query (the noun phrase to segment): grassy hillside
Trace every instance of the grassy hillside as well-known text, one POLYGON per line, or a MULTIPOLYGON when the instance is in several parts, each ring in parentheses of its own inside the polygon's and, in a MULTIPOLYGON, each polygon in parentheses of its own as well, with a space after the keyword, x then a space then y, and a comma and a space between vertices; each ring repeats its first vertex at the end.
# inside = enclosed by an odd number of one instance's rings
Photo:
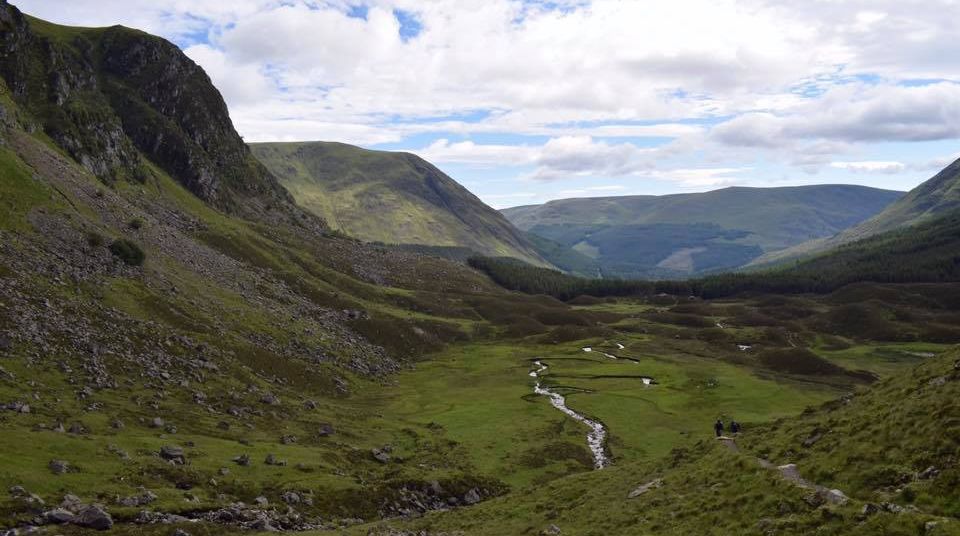
POLYGON ((805 411, 801 417, 782 419, 766 425, 748 426, 734 441, 716 441, 710 438, 691 439, 657 460, 625 464, 614 469, 579 474, 529 488, 525 494, 495 499, 470 509, 432 515, 407 523, 391 522, 396 529, 423 530, 433 535, 464 528, 471 535, 528 534, 636 535, 659 534, 815 534, 959 535, 956 458, 959 454, 956 420, 960 415, 956 400, 960 383, 956 352, 951 352, 873 386, 805 411), (795 463, 798 478, 787 478, 779 466, 795 463))
MULTIPOLYGON (((116 117, 140 174, 98 174, 96 161, 124 165, 108 147, 72 145, 50 133, 89 123, 63 123, 13 88, 28 87, 13 70, 0 83, 0 457, 0 533, 85 534, 214 536, 247 532, 378 535, 433 534, 737 534, 957 534, 956 344, 960 342, 960 289, 957 284, 851 285, 824 296, 755 295, 716 300, 691 299, 685 287, 616 299, 581 297, 567 302, 505 291, 479 272, 423 251, 461 259, 463 249, 439 246, 385 247, 322 231, 283 197, 249 211, 236 203, 270 199, 220 182, 215 196, 189 179, 204 166, 182 168, 133 142, 126 130, 140 127, 116 117), (844 490, 850 501, 826 504, 821 490, 800 487, 767 465, 798 461, 801 477, 844 490), (739 445, 714 441, 710 425, 717 416, 746 424, 739 445), (604 438, 590 445, 582 418, 604 429, 604 438), (598 454, 611 463, 596 471, 598 454)), ((76 43, 89 31, 27 21, 17 39, 39 39, 34 24, 47 36, 76 43)), ((232 127, 221 140, 205 139, 210 162, 230 162, 232 127)), ((146 122, 140 137, 189 120, 172 109, 167 126, 146 122)), ((17 11, 0 1, 0 24, 19 19, 17 11)), ((127 52, 160 50, 135 44, 127 52)))
POLYGON ((960 160, 957 160, 886 208, 878 214, 851 228, 832 236, 799 244, 794 247, 762 256, 753 262, 758 265, 778 262, 824 252, 851 242, 889 231, 900 229, 924 223, 960 209, 960 160))
POLYGON ((507 209, 502 212, 518 227, 572 248, 594 259, 607 277, 680 277, 744 265, 767 252, 780 250, 814 238, 829 236, 871 217, 899 197, 901 193, 856 186, 826 185, 820 186, 777 188, 728 188, 705 193, 658 196, 632 196, 559 200, 540 205, 507 209))
POLYGON ((498 213, 429 163, 412 154, 368 150, 340 143, 305 142, 252 144, 251 148, 258 159, 277 175, 299 204, 327 221, 331 226, 363 240, 394 244, 415 244, 464 247, 484 254, 510 256, 536 263, 543 262, 527 239, 498 213))

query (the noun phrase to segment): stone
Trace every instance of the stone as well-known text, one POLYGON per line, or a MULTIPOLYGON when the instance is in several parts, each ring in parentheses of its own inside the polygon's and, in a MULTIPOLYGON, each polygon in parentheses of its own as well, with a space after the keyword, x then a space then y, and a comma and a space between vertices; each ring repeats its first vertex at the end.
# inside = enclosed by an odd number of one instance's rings
POLYGON ((802 445, 803 447, 807 448, 811 447, 823 438, 826 433, 825 431, 819 429, 815 429, 807 438, 803 440, 802 445))
POLYGON ((230 470, 229 469, 225 467, 221 467, 218 471, 218 474, 222 475, 220 476, 225 476, 230 474, 230 470))
POLYGON ((826 490, 826 491, 822 493, 823 497, 827 502, 832 504, 843 505, 847 503, 849 499, 843 492, 837 489, 826 490))
POLYGON ((48 465, 49 469, 55 474, 59 475, 68 472, 70 469, 69 463, 65 461, 61 460, 51 460, 48 465))
POLYGON ((283 502, 289 505, 296 505, 302 503, 300 495, 295 492, 289 491, 282 494, 281 498, 283 502))
POLYGON ((241 466, 249 466, 251 462, 249 454, 243 454, 233 458, 234 462, 241 466))
POLYGON ((158 496, 151 491, 145 489, 141 494, 134 496, 122 498, 117 501, 120 505, 129 507, 138 506, 145 506, 157 500, 158 496))
POLYGON ((119 430, 124 429, 125 425, 122 421, 118 419, 114 419, 111 423, 111 428, 119 430))
POLYGON ((558 536, 562 534, 561 529, 557 525, 552 524, 540 532, 542 536, 558 536))
POLYGON ((934 478, 938 476, 940 472, 936 467, 930 466, 918 474, 918 479, 923 480, 934 478))
POLYGON ((334 428, 331 424, 327 423, 323 423, 319 425, 318 435, 321 437, 327 437, 334 434, 334 428))
POLYGON ((176 529, 174 533, 173 532, 173 536, 191 536, 191 534, 182 529, 176 529))
POLYGON ((79 511, 84 505, 79 497, 75 495, 71 494, 65 494, 60 504, 60 508, 62 508, 75 513, 79 511))
POLYGON ((185 464, 185 454, 183 448, 175 445, 163 445, 159 452, 160 457, 165 460, 181 464, 185 464))
POLYGON ((253 522, 250 526, 250 528, 256 531, 267 532, 274 532, 278 530, 271 524, 270 519, 264 518, 259 518, 253 522))
POLYGON ((95 505, 90 505, 79 511, 73 523, 79 526, 96 530, 107 530, 113 527, 113 521, 111 516, 99 506, 95 505))
POLYGON ((165 420, 159 417, 156 417, 151 420, 150 425, 151 428, 163 428, 165 425, 165 420))
POLYGON ((316 402, 312 400, 305 400, 303 404, 304 409, 309 410, 315 410, 318 406, 316 402))
POLYGON ((256 506, 263 508, 268 507, 269 503, 268 499, 262 496, 258 496, 253 501, 256 506))
POLYGON ((45 512, 43 515, 44 520, 48 523, 55 524, 61 524, 74 523, 76 519, 76 515, 66 509, 58 508, 45 512))
POLYGON ((281 443, 285 445, 287 445, 297 443, 298 439, 296 436, 292 435, 285 435, 281 437, 281 443))
POLYGON ((377 461, 385 464, 389 462, 391 458, 389 454, 384 450, 375 448, 371 450, 372 457, 377 461))
POLYGON ((277 396, 272 393, 268 393, 264 394, 260 399, 261 402, 268 405, 280 405, 281 401, 277 396))
POLYGON ((27 494, 25 488, 19 485, 11 486, 8 491, 11 496, 16 497, 22 496, 27 494))
POLYGON ((467 505, 472 505, 477 503, 482 500, 480 494, 476 488, 472 488, 464 495, 463 500, 467 505))
POLYGON ((663 484, 663 480, 658 478, 652 481, 646 483, 639 486, 633 490, 628 494, 628 498, 635 498, 640 496, 654 489, 661 487, 663 484))

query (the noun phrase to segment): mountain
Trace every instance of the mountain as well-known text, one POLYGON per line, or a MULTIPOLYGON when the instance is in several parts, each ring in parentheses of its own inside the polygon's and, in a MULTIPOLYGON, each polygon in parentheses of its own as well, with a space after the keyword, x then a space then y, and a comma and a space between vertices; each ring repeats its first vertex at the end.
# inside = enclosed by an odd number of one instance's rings
POLYGON ((172 44, 160 38, 119 26, 91 29, 59 26, 26 16, 4 3, 1 13, 0 72, 14 101, 24 113, 25 128, 29 131, 40 130, 60 148, 107 184, 124 179, 142 183, 159 167, 207 203, 233 213, 297 221, 319 228, 323 223, 301 211, 272 175, 254 158, 232 126, 225 103, 203 70, 172 44))
POLYGON ((357 238, 390 244, 415 244, 464 247, 486 255, 511 256, 539 264, 543 263, 530 242, 501 215, 430 163, 412 154, 369 150, 341 143, 305 142, 301 143, 269 143, 251 144, 252 151, 281 181, 301 206, 324 219, 333 227, 357 238))
POLYGON ((605 275, 628 277, 678 277, 731 268, 746 264, 767 252, 780 250, 814 238, 829 236, 869 218, 900 197, 901 193, 858 186, 824 185, 780 188, 727 188, 704 193, 657 196, 631 196, 556 200, 541 205, 514 207, 502 212, 517 227, 572 248, 594 259, 605 275))
POLYGON ((775 263, 824 252, 851 242, 889 231, 913 226, 947 214, 960 208, 960 158, 918 186, 874 216, 861 223, 834 235, 802 243, 780 251, 768 253, 754 260, 752 264, 758 265, 775 263))
MULTIPOLYGON (((860 284, 819 295, 786 296, 758 293, 716 300, 693 298, 683 281, 664 293, 644 281, 628 296, 561 300, 506 291, 478 270, 422 251, 464 254, 451 246, 394 247, 363 242, 332 231, 289 199, 272 175, 244 152, 216 90, 188 66, 166 79, 168 95, 140 99, 136 73, 112 79, 104 69, 104 34, 129 45, 123 51, 152 50, 148 65, 184 62, 169 43, 132 30, 67 28, 32 19, 0 0, 0 62, 11 68, 0 75, 0 482, 0 534, 221 534, 271 532, 380 536, 457 534, 883 534, 892 536, 957 534, 960 509, 956 445, 960 284, 860 284), (58 102, 57 79, 89 68, 86 91, 58 102), (714 440, 712 423, 719 417, 745 423, 735 442, 714 440), (204 98, 208 125, 190 125, 204 98), (63 64, 64 45, 81 52, 63 64)), ((558 272, 499 257, 496 261, 573 279, 558 272)))

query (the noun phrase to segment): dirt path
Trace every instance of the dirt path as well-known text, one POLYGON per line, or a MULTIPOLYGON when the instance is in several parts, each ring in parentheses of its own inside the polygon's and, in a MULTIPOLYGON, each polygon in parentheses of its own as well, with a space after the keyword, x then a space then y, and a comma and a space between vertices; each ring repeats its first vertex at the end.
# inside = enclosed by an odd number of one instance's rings
MULTIPOLYGON (((777 466, 768 460, 757 457, 755 459, 760 466, 766 469, 777 471, 782 478, 804 489, 808 489, 813 491, 825 501, 834 504, 844 504, 850 500, 843 492, 837 489, 831 489, 806 480, 800 475, 796 464, 789 464, 777 466)), ((733 452, 741 453, 741 451, 733 438, 725 436, 720 436, 717 439, 733 452)))

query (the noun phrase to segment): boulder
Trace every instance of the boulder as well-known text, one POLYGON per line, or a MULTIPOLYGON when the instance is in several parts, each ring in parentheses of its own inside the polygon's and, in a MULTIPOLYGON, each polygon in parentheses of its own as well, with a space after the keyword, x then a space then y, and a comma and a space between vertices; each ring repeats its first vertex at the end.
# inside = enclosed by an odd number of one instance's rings
POLYGON ((321 437, 327 437, 334 434, 334 428, 331 424, 327 423, 323 423, 319 425, 318 435, 321 437))
POLYGON ((390 454, 384 450, 375 448, 371 450, 372 457, 377 461, 385 464, 390 461, 390 454))
POLYGON ((477 503, 481 501, 482 499, 477 489, 476 488, 472 488, 465 494, 462 501, 468 505, 472 505, 477 503))
POLYGON ((110 515, 100 507, 96 505, 90 505, 79 511, 73 523, 79 526, 96 530, 107 530, 113 527, 113 521, 110 515))
POLYGON ((43 518, 47 523, 54 524, 61 524, 74 523, 76 520, 76 515, 65 509, 57 508, 52 510, 48 511, 43 514, 43 518))
POLYGON ((70 467, 68 462, 61 460, 51 460, 48 465, 49 468, 53 473, 58 475, 63 474, 69 471, 70 467))
POLYGON ((654 489, 661 487, 663 483, 662 479, 659 478, 646 483, 639 486, 633 490, 628 494, 628 498, 635 498, 640 496, 654 489))
POLYGON ((837 489, 831 489, 823 492, 823 496, 826 501, 831 504, 843 505, 847 503, 849 499, 843 492, 837 489))
POLYGON ((165 420, 159 417, 156 417, 151 420, 150 425, 151 428, 163 428, 165 425, 165 420))
POLYGON ((159 452, 160 457, 165 460, 181 464, 185 464, 185 456, 183 448, 175 445, 163 445, 159 452))
POLYGON ((260 401, 265 404, 270 405, 280 405, 280 398, 273 394, 268 392, 261 397, 260 401))
POLYGON ((249 454, 243 454, 233 458, 233 462, 241 466, 249 466, 251 462, 249 454))
POLYGON ((917 475, 918 479, 923 480, 934 478, 938 476, 940 471, 934 466, 930 466, 921 472, 917 475))

